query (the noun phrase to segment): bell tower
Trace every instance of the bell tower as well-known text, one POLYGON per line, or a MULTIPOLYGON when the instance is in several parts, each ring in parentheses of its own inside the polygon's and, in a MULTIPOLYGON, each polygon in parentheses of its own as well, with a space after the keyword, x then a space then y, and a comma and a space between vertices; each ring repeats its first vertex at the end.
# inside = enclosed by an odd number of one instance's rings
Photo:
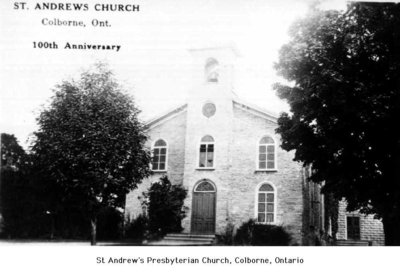
POLYGON ((223 46, 225 47, 204 48, 190 49, 189 51, 191 55, 193 63, 193 69, 192 73, 193 87, 188 97, 188 102, 192 99, 203 99, 209 97, 213 98, 218 97, 212 94, 216 91, 219 91, 219 96, 226 95, 225 97, 231 97, 234 74, 234 64, 239 52, 232 46, 223 46))
MULTIPOLYGON (((233 95, 232 90, 235 60, 238 52, 231 46, 226 47, 202 48, 189 50, 192 57, 193 64, 192 77, 193 85, 187 96, 187 117, 185 143, 185 167, 183 183, 188 190, 187 206, 191 209, 193 187, 205 179, 214 184, 216 189, 216 231, 221 226, 225 225, 226 221, 224 216, 228 209, 227 200, 229 187, 231 178, 229 172, 232 163, 231 158, 231 149, 233 138, 233 95)), ((187 228, 191 227, 191 214, 182 222, 188 222, 183 227, 187 228)))

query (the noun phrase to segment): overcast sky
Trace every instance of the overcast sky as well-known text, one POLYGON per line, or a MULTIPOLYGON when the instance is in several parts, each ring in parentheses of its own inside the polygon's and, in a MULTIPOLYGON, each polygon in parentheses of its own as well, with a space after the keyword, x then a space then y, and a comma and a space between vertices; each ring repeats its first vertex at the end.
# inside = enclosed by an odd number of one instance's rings
MULTIPOLYGON (((1 132, 15 134, 22 146, 27 147, 26 141, 31 133, 37 129, 35 120, 42 105, 47 103, 53 93, 51 89, 63 80, 75 77, 81 70, 97 61, 106 61, 115 72, 117 77, 134 96, 138 106, 142 111, 141 118, 145 120, 166 110, 184 102, 191 85, 190 74, 188 69, 191 59, 186 49, 207 46, 235 43, 241 54, 236 65, 235 91, 240 98, 275 112, 287 110, 287 105, 276 97, 270 85, 279 80, 272 66, 278 57, 278 50, 288 39, 287 30, 294 20, 306 14, 309 1, 218 0, 218 1, 205 0, 165 1, 157 0, 127 1, 121 0, 117 3, 140 4, 140 12, 132 13, 71 12, 39 11, 33 9, 36 1, 27 1, 31 9, 27 11, 13 10, 13 1, 2 0, 0 6, 0 27, 1 57, 0 86, 1 115, 0 124, 1 132), (121 45, 120 51, 67 50, 63 49, 65 42, 121 45), (42 18, 69 20, 84 20, 87 28, 45 26, 41 24, 42 18), (33 49, 33 41, 40 42, 57 42, 59 49, 33 49), (90 26, 91 19, 107 20, 111 24, 110 28, 97 28, 90 26)), ((344 1, 328 1, 330 7, 339 8, 344 7, 344 1)), ((69 2, 90 3, 95 2, 82 0, 69 2)))

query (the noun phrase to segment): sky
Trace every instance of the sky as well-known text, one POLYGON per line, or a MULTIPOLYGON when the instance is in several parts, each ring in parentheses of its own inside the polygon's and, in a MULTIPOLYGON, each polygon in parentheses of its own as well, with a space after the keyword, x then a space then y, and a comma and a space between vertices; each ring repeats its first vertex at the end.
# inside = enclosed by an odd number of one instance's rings
MULTIPOLYGON (((186 96, 192 86, 190 72, 191 58, 187 50, 193 48, 234 44, 241 54, 235 66, 234 90, 241 99, 277 113, 288 110, 287 104, 278 98, 272 88, 272 84, 282 79, 276 75, 273 66, 278 58, 278 52, 281 46, 288 41, 288 28, 295 19, 306 15, 310 0, 297 1, 227 0, 212 1, 208 0, 163 1, 159 0, 119 1, 111 1, 107 3, 140 4, 140 12, 96 12, 91 9, 85 12, 67 11, 43 11, 34 9, 36 1, 27 1, 29 10, 14 10, 13 5, 14 1, 2 0, 0 6, 0 131, 15 135, 24 148, 28 147, 28 139, 32 133, 37 130, 36 119, 43 106, 49 103, 53 88, 62 81, 78 77, 80 72, 99 60, 107 62, 117 78, 134 97, 137 105, 142 111, 140 118, 144 121, 167 110, 185 102, 186 96), (66 42, 121 45, 120 51, 69 50, 63 48, 66 42), (44 19, 79 20, 85 21, 86 27, 44 26, 41 21, 44 19), (33 42, 56 42, 58 49, 41 49, 33 47, 33 42), (90 25, 93 19, 108 21, 111 27, 95 27, 90 25)), ((345 7, 344 0, 326 0, 324 5, 328 8, 340 9, 345 7)), ((88 3, 90 8, 98 1, 51 1, 57 3, 88 3)))

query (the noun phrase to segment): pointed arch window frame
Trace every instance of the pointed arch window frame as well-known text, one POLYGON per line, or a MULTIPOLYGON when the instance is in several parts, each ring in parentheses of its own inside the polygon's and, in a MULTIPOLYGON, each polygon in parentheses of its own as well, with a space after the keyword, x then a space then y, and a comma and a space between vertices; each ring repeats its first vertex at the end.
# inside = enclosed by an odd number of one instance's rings
POLYGON ((268 134, 266 134, 258 138, 256 145, 256 171, 263 172, 274 172, 278 171, 277 148, 277 143, 276 138, 268 134), (273 146, 274 148, 274 167, 272 168, 268 168, 267 158, 265 161, 265 168, 260 168, 260 150, 261 146, 265 146, 266 152, 266 157, 268 157, 268 146, 273 146), (272 139, 273 143, 261 143, 262 140, 267 137, 272 139))
POLYGON ((151 170, 154 172, 166 172, 168 169, 168 156, 169 146, 167 141, 163 138, 159 138, 152 143, 151 154, 152 155, 151 160, 151 170), (165 156, 164 167, 163 169, 157 168, 159 169, 154 169, 153 161, 155 154, 155 150, 158 150, 159 158, 158 164, 159 166, 162 162, 161 161, 162 149, 165 149, 165 156), (157 142, 161 141, 160 140, 164 142, 166 144, 163 146, 156 146, 157 142))
POLYGON ((214 138, 214 137, 209 134, 205 134, 205 135, 201 137, 199 143, 197 147, 197 154, 196 169, 201 170, 214 170, 216 165, 216 142, 214 138), (201 166, 201 161, 202 157, 201 154, 202 146, 203 144, 206 150, 205 159, 207 160, 209 145, 212 145, 213 154, 212 155, 213 163, 212 161, 212 166, 201 166), (211 141, 203 141, 204 138, 209 137, 213 140, 211 141))
POLYGON ((277 189, 274 184, 268 181, 264 181, 262 182, 256 186, 255 197, 255 207, 254 205, 255 210, 254 214, 256 222, 256 223, 263 224, 278 224, 277 215, 278 194, 277 189), (272 193, 273 195, 273 221, 271 222, 267 222, 267 213, 268 215, 267 205, 268 203, 272 203, 267 201, 267 195, 272 193), (260 203, 266 204, 265 205, 265 222, 259 221, 259 209, 260 203), (269 185, 272 189, 272 191, 260 191, 261 187, 265 185, 269 185), (259 199, 259 194, 261 193, 265 193, 265 202, 260 202, 259 199))

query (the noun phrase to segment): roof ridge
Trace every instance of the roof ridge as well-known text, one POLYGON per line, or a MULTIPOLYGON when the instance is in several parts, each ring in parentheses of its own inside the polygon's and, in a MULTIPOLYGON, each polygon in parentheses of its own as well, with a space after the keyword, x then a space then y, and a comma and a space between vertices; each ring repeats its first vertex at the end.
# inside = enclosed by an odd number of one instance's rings
POLYGON ((150 126, 167 117, 182 110, 186 107, 187 107, 187 103, 183 103, 173 108, 163 112, 152 118, 146 121, 145 122, 145 126, 150 126))
POLYGON ((266 109, 253 104, 243 100, 237 97, 235 97, 234 99, 233 97, 233 102, 243 105, 251 109, 255 110, 259 112, 267 115, 276 119, 278 119, 279 115, 279 114, 266 109))

